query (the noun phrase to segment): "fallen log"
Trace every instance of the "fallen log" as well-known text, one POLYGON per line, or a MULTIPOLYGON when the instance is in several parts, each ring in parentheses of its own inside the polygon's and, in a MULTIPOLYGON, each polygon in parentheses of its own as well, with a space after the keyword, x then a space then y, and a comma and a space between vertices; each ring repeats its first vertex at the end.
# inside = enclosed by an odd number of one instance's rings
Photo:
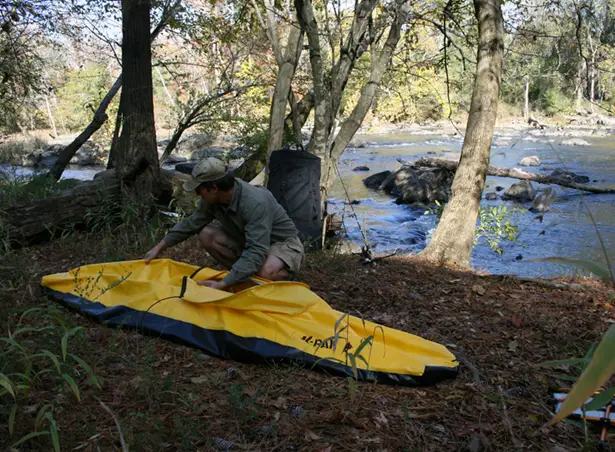
MULTIPOLYGON (((68 231, 87 229, 90 225, 88 219, 95 219, 96 216, 116 207, 120 201, 120 184, 115 175, 115 170, 109 170, 97 174, 94 180, 83 183, 75 187, 61 191, 56 195, 47 197, 25 204, 8 207, 0 211, 0 229, 9 240, 13 247, 17 247, 39 243, 47 241, 58 235, 68 231)), ((162 176, 163 190, 167 199, 174 197, 181 203, 184 210, 188 210, 193 203, 196 195, 182 191, 181 186, 189 177, 175 171, 161 170, 162 176)))
POLYGON ((89 215, 95 215, 103 210, 104 206, 108 206, 107 200, 120 197, 120 182, 115 178, 101 178, 101 179, 83 183, 73 188, 64 190, 55 196, 51 196, 23 205, 12 206, 3 210, 0 216, 0 222, 8 234, 8 238, 12 246, 16 247, 43 242, 48 240, 56 234, 85 225, 89 215))
MULTIPOLYGON (((553 184, 597 194, 602 194, 615 193, 615 188, 598 188, 565 180, 561 178, 546 175, 530 173, 517 168, 503 168, 488 166, 487 176, 512 178, 531 181, 543 184, 553 184)), ((416 167, 444 168, 452 171, 456 171, 458 162, 450 159, 427 157, 423 157, 416 161, 412 162, 406 161, 402 159, 398 159, 399 162, 405 165, 416 167)))

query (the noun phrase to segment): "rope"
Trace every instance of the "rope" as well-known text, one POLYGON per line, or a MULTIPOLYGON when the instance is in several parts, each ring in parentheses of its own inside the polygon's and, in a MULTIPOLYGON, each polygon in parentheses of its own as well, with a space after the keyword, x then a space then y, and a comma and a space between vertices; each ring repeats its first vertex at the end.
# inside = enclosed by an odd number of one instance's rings
POLYGON ((356 212, 350 198, 349 194, 338 167, 337 162, 333 162, 333 165, 336 171, 338 177, 340 181, 346 197, 348 205, 349 205, 352 211, 352 215, 355 219, 363 240, 362 256, 366 258, 371 260, 373 256, 370 246, 368 242, 367 237, 361 225, 356 212))

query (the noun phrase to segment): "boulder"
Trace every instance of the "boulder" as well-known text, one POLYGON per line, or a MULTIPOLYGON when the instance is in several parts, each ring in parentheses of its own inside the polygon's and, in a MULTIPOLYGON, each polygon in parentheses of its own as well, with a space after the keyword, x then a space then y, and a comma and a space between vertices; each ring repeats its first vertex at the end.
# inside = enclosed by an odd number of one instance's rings
POLYGON ((520 160, 519 165, 522 166, 540 166, 541 162, 538 156, 528 156, 520 160))
POLYGON ((488 192, 487 194, 486 192, 485 199, 488 200, 497 200, 498 198, 498 196, 496 192, 488 192))
POLYGON ((558 168, 553 171, 550 176, 554 178, 559 179, 565 182, 569 182, 582 184, 589 183, 590 181, 589 177, 576 174, 576 173, 558 168))
MULTIPOLYGON (((87 141, 80 148, 70 161, 70 164, 81 166, 100 166, 104 164, 108 154, 106 150, 97 144, 91 141, 87 141)), ((27 155, 23 161, 23 166, 32 166, 38 169, 42 169, 51 168, 57 159, 60 153, 66 146, 55 144, 42 149, 37 150, 27 155)))
POLYGON ((536 193, 534 188, 531 182, 525 180, 514 184, 510 187, 503 193, 502 198, 507 200, 530 201, 534 199, 536 193))
POLYGON ((369 171, 370 169, 369 167, 365 166, 358 166, 354 168, 353 171, 358 171, 356 172, 363 171, 369 171))
POLYGON ((404 166, 395 173, 390 176, 384 183, 384 190, 396 198, 397 204, 410 204, 414 203, 431 204, 437 201, 441 203, 446 203, 450 197, 452 181, 454 177, 454 172, 441 168, 417 168, 409 166, 404 166))
POLYGON ((504 190, 504 187, 500 186, 496 186, 496 192, 499 192, 504 190))
POLYGON ((209 147, 213 142, 209 136, 205 134, 192 134, 184 138, 177 144, 176 153, 183 155, 189 155, 198 150, 209 147))
POLYGON ((389 170, 377 173, 370 176, 363 180, 363 184, 368 188, 373 189, 379 189, 380 185, 392 174, 389 170))
POLYGON ((591 145, 586 140, 579 138, 573 138, 562 141, 562 145, 575 146, 587 146, 591 145))
POLYGON ((90 141, 84 143, 70 161, 71 164, 82 166, 98 166, 103 165, 107 156, 107 152, 100 146, 90 141))

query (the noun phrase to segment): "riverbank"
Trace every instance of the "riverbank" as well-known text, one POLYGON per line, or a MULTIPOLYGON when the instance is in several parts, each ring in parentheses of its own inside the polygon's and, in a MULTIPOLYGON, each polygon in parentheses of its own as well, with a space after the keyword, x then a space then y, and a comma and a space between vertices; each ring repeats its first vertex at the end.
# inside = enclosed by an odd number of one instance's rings
MULTIPOLYGON (((42 327, 47 309, 62 319, 66 328, 85 328, 68 341, 68 351, 85 360, 103 383, 101 390, 88 384, 87 374, 79 376, 80 404, 65 381, 42 378, 25 399, 20 399, 13 440, 33 430, 38 409, 51 403, 62 449, 113 450, 119 448, 120 433, 131 450, 296 450, 300 451, 409 450, 433 451, 452 450, 580 450, 584 442, 583 428, 563 423, 547 430, 540 429, 551 416, 550 398, 554 388, 571 384, 561 376, 577 376, 574 367, 539 368, 541 362, 582 356, 615 320, 615 313, 606 288, 597 282, 578 279, 558 288, 508 277, 487 276, 458 269, 435 268, 415 258, 390 258, 365 267, 356 257, 324 253, 309 255, 299 277, 336 309, 439 342, 464 359, 458 377, 433 387, 409 388, 358 383, 350 387, 348 381, 292 366, 243 364, 212 358, 194 350, 135 333, 105 327, 54 305, 40 294, 40 277, 90 263, 139 258, 151 244, 146 231, 136 231, 130 235, 73 234, 50 243, 13 252, 11 269, 2 268, 0 310, 3 337, 20 327, 42 327), (33 307, 45 310, 22 317, 22 313, 33 307)), ((193 239, 169 250, 164 256, 196 265, 212 265, 193 239)), ((46 334, 24 331, 18 339, 36 352, 42 346, 61 356, 60 340, 49 346, 53 331, 46 334)), ((49 436, 32 439, 24 450, 49 449, 49 436)), ((598 428, 589 425, 589 448, 598 441, 598 428)), ((0 438, 1 449, 12 443, 7 433, 0 438)), ((54 367, 42 356, 36 365, 54 367)))
MULTIPOLYGON (((503 115, 496 122, 496 136, 517 136, 540 141, 540 137, 568 137, 572 138, 595 137, 603 137, 615 135, 615 117, 598 114, 562 115, 540 120, 544 128, 536 127, 518 117, 503 115)), ((50 166, 60 150, 74 139, 78 134, 66 134, 52 139, 49 130, 39 130, 26 134, 16 134, 3 137, 0 141, 0 164, 7 164, 32 167, 43 169, 50 166)), ((187 132, 169 158, 166 164, 173 164, 189 161, 193 161, 209 156, 214 156, 234 160, 241 160, 250 151, 237 145, 238 137, 231 136, 213 137, 194 131, 187 132)), ((450 120, 429 121, 419 124, 395 124, 375 122, 362 126, 349 146, 351 148, 364 146, 366 141, 360 135, 381 135, 407 133, 424 136, 437 136, 441 138, 462 138, 467 120, 466 115, 458 115, 450 120)), ((87 142, 70 162, 77 166, 104 166, 108 153, 109 143, 99 141, 95 139, 87 142)), ((157 130, 158 153, 161 155, 172 134, 172 130, 157 130)), ((309 135, 311 129, 307 125, 303 133, 309 135)))

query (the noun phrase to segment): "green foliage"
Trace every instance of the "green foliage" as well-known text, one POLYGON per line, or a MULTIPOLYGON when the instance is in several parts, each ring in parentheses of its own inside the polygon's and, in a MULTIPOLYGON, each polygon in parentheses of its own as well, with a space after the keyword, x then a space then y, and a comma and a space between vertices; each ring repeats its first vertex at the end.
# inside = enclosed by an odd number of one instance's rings
POLYGON ((543 103, 543 107, 546 113, 550 116, 562 113, 569 113, 572 108, 572 103, 571 99, 564 94, 558 87, 553 87, 548 89, 544 94, 543 103))
MULTIPOLYGON (((373 333, 369 336, 361 339, 361 342, 354 348, 350 341, 350 314, 344 313, 336 322, 334 326, 334 335, 324 340, 323 344, 332 342, 333 346, 333 351, 336 352, 341 340, 343 341, 342 350, 345 357, 343 361, 335 357, 321 358, 314 363, 314 366, 324 359, 339 363, 351 369, 352 374, 347 376, 348 388, 348 394, 351 402, 354 403, 358 394, 359 389, 355 382, 358 380, 358 362, 360 361, 365 364, 368 371, 374 341, 377 331, 381 332, 383 341, 385 340, 384 329, 380 326, 375 327, 373 333), (369 347, 369 354, 365 357, 364 350, 369 347)), ((365 320, 363 320, 363 328, 366 326, 365 320)), ((322 348, 319 346, 316 351, 322 348)))
MULTIPOLYGON (((93 233, 102 235, 105 242, 109 242, 108 249, 119 250, 126 254, 133 252, 140 253, 154 245, 164 233, 166 229, 174 224, 182 218, 184 213, 174 201, 169 206, 171 216, 160 213, 156 205, 147 201, 133 201, 117 196, 110 195, 103 198, 101 208, 95 211, 91 210, 84 216, 87 228, 93 233)), ((112 260, 124 260, 125 254, 111 256, 112 260)))
POLYGON ((14 172, 0 172, 0 209, 5 209, 17 205, 43 199, 47 197, 57 195, 62 190, 76 187, 81 181, 70 179, 63 179, 57 182, 44 174, 40 175, 18 175, 14 172))
POLYGON ((517 214, 523 213, 524 211, 516 208, 509 210, 507 206, 495 206, 487 207, 481 206, 479 213, 479 223, 476 230, 475 239, 475 245, 482 239, 489 245, 490 249, 499 254, 501 254, 505 251, 501 245, 501 241, 516 242, 519 234, 518 223, 513 217, 517 214))
POLYGON ((42 77, 43 61, 37 51, 37 45, 40 40, 36 27, 29 25, 30 20, 24 20, 28 16, 32 17, 31 4, 27 0, 18 2, 0 2, 0 19, 1 23, 0 34, 0 72, 1 76, 0 91, 0 131, 7 132, 14 132, 20 130, 27 122, 32 105, 32 99, 43 89, 42 77))
MULTIPOLYGON (((65 80, 57 90, 58 106, 58 118, 69 131, 81 131, 91 120, 94 112, 111 86, 111 77, 107 67, 93 64, 78 70, 73 70, 66 73, 65 80)), ((110 118, 114 118, 115 112, 111 109, 107 112, 110 118)), ((107 126, 106 133, 109 139, 111 130, 107 126)))
POLYGON ((70 341, 78 339, 85 329, 80 327, 71 328, 60 312, 54 309, 33 308, 22 313, 14 329, 9 326, 8 336, 0 338, 2 345, 0 356, 0 417, 7 419, 7 433, 12 438, 18 430, 23 436, 15 439, 12 447, 19 446, 38 437, 49 436, 52 448, 56 451, 60 451, 60 437, 54 414, 54 407, 67 391, 80 403, 84 377, 88 379, 90 385, 101 388, 102 382, 95 374, 90 365, 78 356, 70 352, 70 341), (46 392, 46 397, 33 420, 30 414, 33 394, 36 390, 50 387, 54 390, 46 392), (40 326, 30 327, 21 327, 22 323, 27 318, 40 326))
MULTIPOLYGON (((506 206, 481 206, 479 210, 478 222, 475 234, 474 244, 477 245, 483 239, 494 252, 500 255, 504 252, 501 242, 517 242, 519 234, 518 222, 514 216, 524 213, 524 210, 516 208, 510 209, 506 206)), ((425 215, 429 214, 434 215, 439 219, 441 218, 445 205, 435 200, 435 205, 424 212, 425 215)))
POLYGON ((229 389, 228 399, 240 420, 248 420, 256 418, 261 409, 260 405, 258 404, 257 399, 263 395, 258 391, 254 394, 250 394, 250 391, 246 388, 244 384, 232 384, 229 389))

